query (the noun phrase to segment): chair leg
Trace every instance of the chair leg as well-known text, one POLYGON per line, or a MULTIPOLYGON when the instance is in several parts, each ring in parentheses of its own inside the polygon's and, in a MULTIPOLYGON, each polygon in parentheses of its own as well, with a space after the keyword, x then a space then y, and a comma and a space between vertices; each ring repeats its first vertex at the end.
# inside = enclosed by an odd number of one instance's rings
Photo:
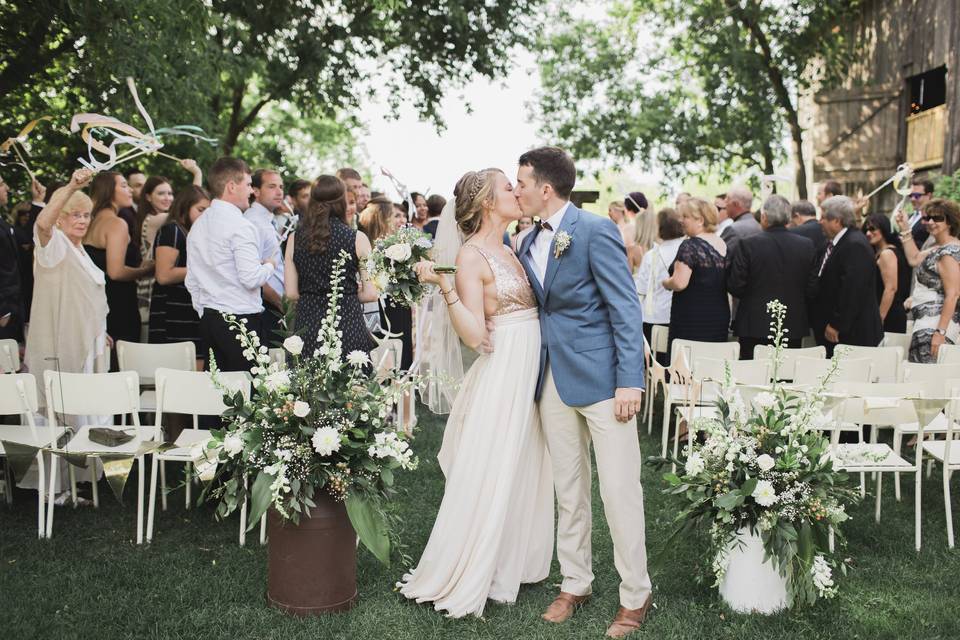
POLYGON ((185 468, 186 479, 185 498, 185 508, 189 510, 191 503, 192 475, 192 466, 190 462, 187 462, 185 468))
POLYGON ((261 518, 260 525, 260 544, 262 545, 266 544, 266 527, 267 523, 266 516, 266 512, 261 518))
POLYGON ((38 476, 38 483, 37 487, 38 499, 38 538, 42 539, 45 534, 45 467, 42 450, 37 454, 38 476))
POLYGON ((138 545, 143 544, 144 514, 145 475, 146 471, 145 466, 144 457, 140 456, 137 460, 138 464, 138 485, 137 508, 137 536, 136 540, 138 545))
POLYGON ((78 505, 78 498, 76 480, 76 474, 75 469, 72 464, 68 464, 68 472, 70 483, 71 497, 72 505, 75 509, 78 505))
POLYGON ((14 487, 10 465, 6 464, 4 470, 5 499, 6 505, 11 505, 13 502, 13 487, 14 487))
MULTIPOLYGON (((921 548, 921 503, 922 491, 921 487, 922 483, 922 464, 919 460, 915 474, 915 549, 919 552, 921 548)), ((917 457, 921 455, 921 451, 918 447, 917 457)))
MULTIPOLYGON (((248 500, 245 495, 242 505, 240 513, 239 536, 239 546, 245 546, 246 521, 247 517, 248 500)), ((245 494, 248 483, 246 477, 244 481, 245 494)))
POLYGON ((954 532, 952 518, 952 510, 950 488, 950 475, 949 466, 946 459, 943 465, 943 489, 945 505, 945 510, 948 544, 949 548, 954 548, 954 532))
POLYGON ((90 479, 92 486, 92 494, 93 504, 95 508, 99 508, 99 498, 97 478, 97 463, 98 459, 95 458, 91 460, 90 469, 90 479))
POLYGON ((161 508, 163 511, 167 511, 167 489, 165 467, 165 461, 161 460, 160 463, 161 504, 161 508))
POLYGON ((662 441, 662 452, 661 456, 665 458, 668 451, 668 446, 670 417, 670 411, 672 404, 670 395, 665 388, 664 395, 664 401, 662 406, 663 414, 661 439, 662 441))
POLYGON ((882 476, 883 476, 882 472, 876 472, 876 494, 875 517, 876 522, 879 523, 881 519, 881 502, 882 494, 881 490, 882 476))
POLYGON ((155 452, 152 457, 151 478, 150 482, 146 539, 148 543, 152 542, 154 527, 154 522, 156 499, 158 469, 160 464, 158 456, 155 452))
POLYGON ((47 513, 47 519, 45 529, 45 537, 48 539, 52 537, 53 524, 54 518, 55 494, 57 471, 59 466, 59 462, 55 455, 51 454, 51 461, 50 482, 48 494, 47 513))
MULTIPOLYGON (((894 453, 898 456, 900 456, 902 448, 902 434, 898 429, 894 429, 893 446, 894 453)), ((894 472, 895 494, 895 498, 897 502, 901 501, 900 472, 894 472)))

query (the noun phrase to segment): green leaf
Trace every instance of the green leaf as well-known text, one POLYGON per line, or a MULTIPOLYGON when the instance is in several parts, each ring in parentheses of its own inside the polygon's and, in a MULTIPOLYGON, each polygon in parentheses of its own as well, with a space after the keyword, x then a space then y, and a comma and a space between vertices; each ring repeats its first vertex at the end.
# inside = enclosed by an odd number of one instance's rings
POLYGON ((731 491, 720 496, 715 500, 718 507, 724 510, 731 510, 738 505, 743 503, 744 497, 739 491, 731 491))
POLYGON ((374 503, 366 497, 360 494, 352 493, 346 500, 345 504, 351 523, 364 546, 382 563, 386 566, 390 566, 390 542, 385 519, 374 503))
POLYGON ((393 485, 394 479, 393 473, 391 469, 386 467, 381 470, 381 477, 384 483, 389 486, 393 485))
POLYGON ((270 488, 275 479, 274 476, 262 472, 257 476, 250 493, 251 504, 248 516, 247 531, 249 531, 255 527, 270 505, 271 499, 271 492, 270 488))

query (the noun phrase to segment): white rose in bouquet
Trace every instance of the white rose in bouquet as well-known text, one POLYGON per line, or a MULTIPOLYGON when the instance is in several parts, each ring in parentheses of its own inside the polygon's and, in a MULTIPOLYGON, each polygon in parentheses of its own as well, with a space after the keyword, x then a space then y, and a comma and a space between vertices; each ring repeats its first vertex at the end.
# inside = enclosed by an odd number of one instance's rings
POLYGON ((384 251, 384 255, 395 262, 403 262, 409 259, 412 254, 411 246, 407 243, 398 243, 389 247, 384 251))
POLYGON ((291 354, 296 356, 301 354, 304 346, 304 341, 298 336, 294 335, 289 337, 284 340, 283 345, 284 349, 288 351, 291 354))
POLYGON ((692 476, 697 475, 703 472, 705 468, 705 462, 702 456, 696 453, 692 453, 688 458, 685 464, 685 473, 692 476))
POLYGON ((295 416, 302 418, 306 417, 310 411, 310 405, 306 402, 300 401, 296 401, 293 408, 293 412, 295 416))
POLYGON ((224 439, 223 444, 223 448, 230 458, 234 457, 243 451, 244 444, 240 435, 236 433, 229 433, 224 439))
POLYGON ((769 454, 763 454, 758 456, 756 460, 757 465, 760 469, 760 470, 765 472, 771 470, 775 465, 775 461, 769 454))

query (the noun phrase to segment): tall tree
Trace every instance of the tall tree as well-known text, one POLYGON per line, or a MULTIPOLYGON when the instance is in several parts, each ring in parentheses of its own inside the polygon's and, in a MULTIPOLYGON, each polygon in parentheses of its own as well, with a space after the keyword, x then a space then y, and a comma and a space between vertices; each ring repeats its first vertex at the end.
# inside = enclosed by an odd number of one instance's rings
POLYGON ((580 150, 594 150, 593 156, 622 161, 657 162, 674 176, 688 172, 693 166, 715 170, 724 175, 755 165, 770 173, 783 152, 780 140, 788 133, 796 167, 795 183, 800 197, 806 197, 807 183, 798 105, 799 95, 814 83, 832 83, 851 53, 850 44, 835 27, 855 10, 859 0, 637 0, 615 4, 601 23, 573 23, 544 37, 541 48, 548 53, 540 64, 544 84, 539 109, 548 131, 580 150), (660 34, 651 41, 640 41, 647 34, 660 34))

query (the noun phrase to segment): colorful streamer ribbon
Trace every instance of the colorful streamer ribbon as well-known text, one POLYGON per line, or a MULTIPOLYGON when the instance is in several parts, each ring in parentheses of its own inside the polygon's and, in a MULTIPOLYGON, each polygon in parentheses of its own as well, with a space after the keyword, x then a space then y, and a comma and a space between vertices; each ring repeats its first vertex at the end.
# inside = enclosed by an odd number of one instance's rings
POLYGON ((26 157, 29 155, 24 143, 29 135, 40 121, 51 120, 52 116, 43 116, 27 123, 20 131, 17 136, 9 138, 0 145, 0 155, 7 155, 12 149, 19 160, 7 164, 24 167, 32 181, 36 179, 35 175, 27 162, 26 157))

